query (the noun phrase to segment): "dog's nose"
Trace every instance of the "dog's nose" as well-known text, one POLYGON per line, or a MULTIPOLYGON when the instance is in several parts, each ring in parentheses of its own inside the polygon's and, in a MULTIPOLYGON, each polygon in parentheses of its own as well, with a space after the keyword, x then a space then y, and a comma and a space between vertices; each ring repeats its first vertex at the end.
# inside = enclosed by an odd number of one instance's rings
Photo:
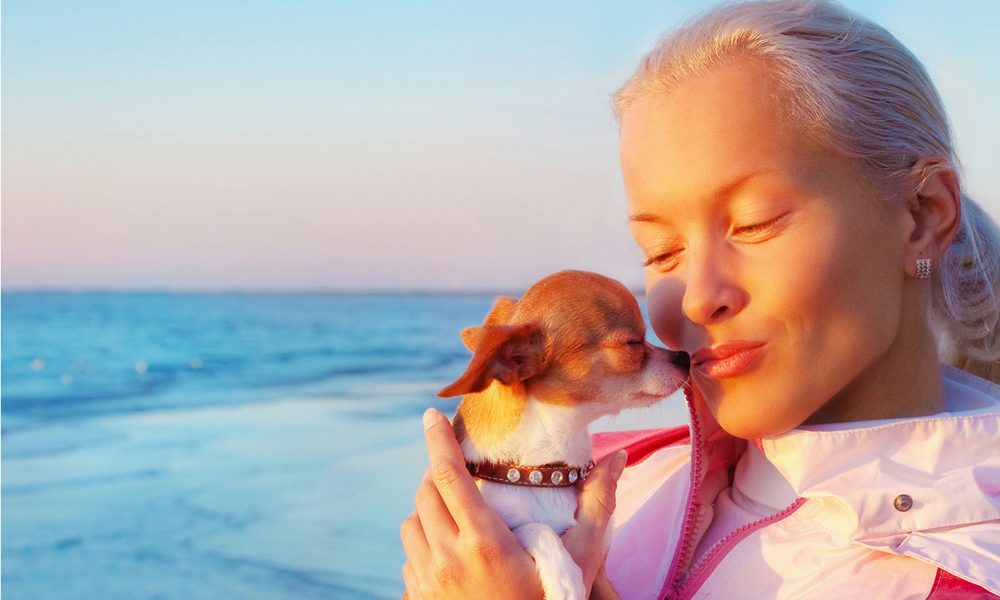
POLYGON ((681 351, 677 351, 675 352, 671 352, 671 356, 670 361, 673 363, 686 369, 690 367, 690 356, 688 353, 681 351))

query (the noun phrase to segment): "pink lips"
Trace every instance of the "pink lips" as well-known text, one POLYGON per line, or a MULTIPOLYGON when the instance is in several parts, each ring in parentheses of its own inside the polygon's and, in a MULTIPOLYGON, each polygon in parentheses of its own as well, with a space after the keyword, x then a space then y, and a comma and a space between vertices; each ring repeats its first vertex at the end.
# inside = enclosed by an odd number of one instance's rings
POLYGON ((733 341, 710 348, 703 348, 691 355, 691 368, 696 369, 709 377, 720 378, 735 376, 747 371, 757 360, 762 353, 764 342, 733 341))

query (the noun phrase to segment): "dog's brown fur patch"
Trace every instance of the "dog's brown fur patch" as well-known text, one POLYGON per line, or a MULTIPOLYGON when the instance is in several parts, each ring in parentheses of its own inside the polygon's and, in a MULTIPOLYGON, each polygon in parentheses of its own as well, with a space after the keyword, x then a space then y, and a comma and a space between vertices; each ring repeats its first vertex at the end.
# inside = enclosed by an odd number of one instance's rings
POLYGON ((507 437, 519 424, 526 405, 526 391, 520 381, 512 385, 506 385, 494 380, 484 391, 465 395, 454 420, 455 433, 460 443, 465 438, 471 439, 477 447, 487 449, 507 437))

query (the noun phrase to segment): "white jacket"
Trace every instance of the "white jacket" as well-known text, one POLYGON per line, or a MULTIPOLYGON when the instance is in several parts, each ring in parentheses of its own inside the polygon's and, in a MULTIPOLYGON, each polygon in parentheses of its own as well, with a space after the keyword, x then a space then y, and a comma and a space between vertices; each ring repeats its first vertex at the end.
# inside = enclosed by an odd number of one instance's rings
POLYGON ((652 598, 971 598, 1000 596, 1000 386, 944 366, 945 401, 950 412, 928 417, 796 430, 749 444, 723 432, 698 394, 687 390, 692 422, 689 428, 595 435, 595 454, 601 455, 622 447, 629 449, 629 465, 619 481, 612 542, 607 561, 608 575, 625 600, 652 598), (776 508, 772 514, 734 530, 696 557, 695 548, 711 522, 715 499, 733 483, 737 462, 741 470, 734 478, 749 494, 776 508))

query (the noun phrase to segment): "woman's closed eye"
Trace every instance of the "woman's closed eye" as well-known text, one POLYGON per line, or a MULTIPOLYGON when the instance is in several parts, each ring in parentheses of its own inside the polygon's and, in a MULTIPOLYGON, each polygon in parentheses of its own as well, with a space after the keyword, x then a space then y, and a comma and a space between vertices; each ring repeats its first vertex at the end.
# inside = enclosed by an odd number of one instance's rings
POLYGON ((671 249, 654 252, 643 263, 643 267, 655 267, 661 270, 669 270, 679 257, 681 253, 681 249, 671 249))
POLYGON ((786 213, 776 217, 762 221, 742 226, 734 226, 732 230, 734 235, 744 238, 751 238, 751 241, 755 241, 759 238, 765 237, 773 231, 780 222, 782 222, 788 213, 786 213))

